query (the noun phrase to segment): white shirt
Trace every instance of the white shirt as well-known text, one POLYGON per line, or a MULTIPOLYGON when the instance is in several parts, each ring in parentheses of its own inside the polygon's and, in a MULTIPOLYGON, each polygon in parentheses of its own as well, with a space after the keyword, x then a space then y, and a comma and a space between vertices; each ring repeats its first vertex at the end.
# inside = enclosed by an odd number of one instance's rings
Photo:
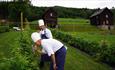
POLYGON ((60 49, 63 45, 61 42, 55 39, 43 39, 42 41, 41 39, 41 43, 43 50, 49 55, 47 56, 51 56, 51 54, 53 54, 60 49))
POLYGON ((47 28, 45 28, 45 29, 40 31, 39 33, 41 34, 45 34, 49 39, 52 38, 53 38, 51 31, 47 28))

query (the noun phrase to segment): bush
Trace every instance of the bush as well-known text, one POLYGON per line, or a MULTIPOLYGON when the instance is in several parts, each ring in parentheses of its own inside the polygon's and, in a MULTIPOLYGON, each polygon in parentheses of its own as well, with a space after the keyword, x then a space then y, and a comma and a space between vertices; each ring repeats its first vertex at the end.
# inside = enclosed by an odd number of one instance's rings
POLYGON ((108 44, 107 41, 102 40, 101 42, 99 51, 97 53, 96 58, 101 61, 102 61, 111 65, 115 65, 115 50, 114 52, 115 48, 115 47, 108 44))
POLYGON ((13 67, 15 67, 19 69, 20 70, 38 70, 39 69, 37 63, 39 61, 36 60, 34 54, 33 56, 32 47, 32 43, 31 39, 30 35, 31 37, 31 32, 29 28, 26 28, 26 30, 22 32, 21 33, 20 38, 18 40, 18 45, 20 46, 15 49, 14 49, 13 53, 14 51, 14 55, 15 57, 13 63, 13 67))
POLYGON ((9 31, 9 26, 0 26, 0 33, 7 32, 9 31))
POLYGON ((31 36, 30 38, 31 32, 28 30, 30 29, 26 30, 22 32, 20 32, 19 38, 15 40, 13 45, 10 46, 12 46, 11 49, 11 57, 9 58, 2 59, 2 63, 0 63, 1 64, 3 65, 0 65, 0 68, 3 70, 39 70, 38 63, 36 62, 38 62, 36 58, 33 54, 32 49, 32 45, 31 36))
POLYGON ((74 37, 71 35, 67 33, 62 32, 54 29, 53 31, 52 29, 53 35, 54 37, 63 41, 74 47, 79 49, 87 53, 95 58, 96 60, 101 61, 107 63, 111 65, 115 65, 115 47, 108 44, 109 43, 105 41, 101 41, 101 43, 100 44, 94 41, 89 41, 82 38, 74 37))

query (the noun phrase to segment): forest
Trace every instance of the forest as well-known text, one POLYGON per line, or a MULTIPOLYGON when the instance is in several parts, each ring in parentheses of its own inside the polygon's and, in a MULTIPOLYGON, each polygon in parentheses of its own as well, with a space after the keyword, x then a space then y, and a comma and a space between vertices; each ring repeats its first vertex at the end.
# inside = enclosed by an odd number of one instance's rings
MULTIPOLYGON (((11 21, 20 21, 20 13, 22 12, 24 13, 24 17, 26 17, 26 18, 30 20, 28 21, 39 20, 37 19, 42 18, 42 16, 44 13, 49 7, 38 7, 34 6, 29 2, 25 0, 26 1, 21 2, 23 1, 9 2, 0 2, 0 17, 3 18, 7 19, 11 21)), ((90 16, 95 12, 101 9, 99 8, 94 9, 82 8, 70 8, 58 6, 54 6, 53 8, 58 14, 58 18, 80 18, 89 19, 90 16)), ((115 8, 113 7, 109 10, 113 10, 112 11, 114 15, 115 18, 115 8)))

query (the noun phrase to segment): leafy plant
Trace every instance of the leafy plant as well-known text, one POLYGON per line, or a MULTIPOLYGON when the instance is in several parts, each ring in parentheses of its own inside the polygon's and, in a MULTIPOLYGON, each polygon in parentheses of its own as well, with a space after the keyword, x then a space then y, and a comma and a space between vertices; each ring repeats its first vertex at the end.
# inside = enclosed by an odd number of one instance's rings
POLYGON ((102 40, 101 43, 100 43, 93 41, 89 41, 82 38, 73 37, 73 36, 67 33, 63 32, 53 29, 52 32, 53 32, 53 36, 55 36, 55 38, 62 40, 64 42, 68 43, 70 45, 83 51, 94 57, 96 60, 101 61, 107 63, 111 65, 115 65, 115 50, 114 52, 115 48, 115 47, 110 45, 107 41, 102 40))
POLYGON ((0 26, 0 33, 7 32, 9 31, 9 26, 0 26))

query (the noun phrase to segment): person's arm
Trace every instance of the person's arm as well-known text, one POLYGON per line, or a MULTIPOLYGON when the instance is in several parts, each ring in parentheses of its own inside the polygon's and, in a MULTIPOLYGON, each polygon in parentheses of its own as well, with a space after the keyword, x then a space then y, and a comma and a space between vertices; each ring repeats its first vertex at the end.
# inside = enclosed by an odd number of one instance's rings
POLYGON ((51 59, 53 63, 53 69, 56 70, 57 69, 55 57, 55 54, 51 54, 51 59))

